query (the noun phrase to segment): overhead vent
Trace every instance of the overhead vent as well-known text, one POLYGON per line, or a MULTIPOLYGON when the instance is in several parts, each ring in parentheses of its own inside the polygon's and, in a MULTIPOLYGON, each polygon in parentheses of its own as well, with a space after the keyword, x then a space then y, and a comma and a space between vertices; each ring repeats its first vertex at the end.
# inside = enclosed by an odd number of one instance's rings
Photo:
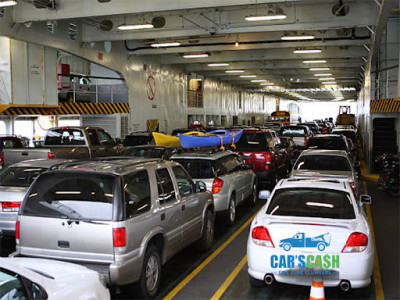
POLYGON ((110 20, 104 20, 100 22, 99 29, 104 32, 111 31, 113 27, 113 22, 110 20))
POLYGON ((151 22, 154 26, 154 28, 162 28, 164 27, 166 22, 164 17, 154 17, 151 22))
POLYGON ((56 8, 56 1, 54 0, 33 0, 33 3, 36 8, 41 9, 46 9, 44 8, 55 10, 56 8))
POLYGON ((334 5, 332 9, 332 13, 333 15, 338 17, 345 16, 349 13, 349 5, 347 1, 339 0, 337 4, 334 5))

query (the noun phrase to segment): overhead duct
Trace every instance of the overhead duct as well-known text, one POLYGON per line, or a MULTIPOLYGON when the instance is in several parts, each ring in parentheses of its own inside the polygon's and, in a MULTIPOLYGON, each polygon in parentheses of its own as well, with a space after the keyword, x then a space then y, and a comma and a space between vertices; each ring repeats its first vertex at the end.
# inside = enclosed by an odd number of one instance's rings
POLYGON ((151 22, 152 25, 153 23, 154 28, 162 28, 164 27, 166 22, 164 17, 154 17, 151 22))
POLYGON ((99 29, 104 32, 107 32, 112 30, 113 26, 113 22, 110 20, 105 20, 101 21, 99 25, 99 29))

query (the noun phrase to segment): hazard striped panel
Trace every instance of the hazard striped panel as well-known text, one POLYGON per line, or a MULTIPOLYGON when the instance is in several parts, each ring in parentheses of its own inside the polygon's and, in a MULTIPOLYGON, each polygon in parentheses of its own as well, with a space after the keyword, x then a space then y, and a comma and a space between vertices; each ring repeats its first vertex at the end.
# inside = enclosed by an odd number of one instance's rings
POLYGON ((0 115, 10 115, 8 116, 15 115, 51 115, 56 110, 60 107, 58 106, 36 105, 0 105, 0 115))
POLYGON ((370 106, 370 112, 371 114, 378 113, 400 113, 400 98, 394 98, 390 99, 372 100, 370 106))
POLYGON ((60 108, 54 112, 54 115, 84 114, 83 115, 89 114, 91 115, 104 114, 128 113, 129 113, 129 104, 127 103, 69 103, 61 103, 60 108))

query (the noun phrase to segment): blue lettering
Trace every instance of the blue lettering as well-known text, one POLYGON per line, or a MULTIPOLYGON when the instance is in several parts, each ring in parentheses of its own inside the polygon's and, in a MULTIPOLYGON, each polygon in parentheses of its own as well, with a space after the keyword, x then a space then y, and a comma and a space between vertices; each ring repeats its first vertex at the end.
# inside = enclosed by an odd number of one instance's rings
POLYGON ((281 255, 280 258, 279 264, 279 268, 286 268, 286 260, 284 255, 281 255))
POLYGON ((301 268, 305 268, 306 264, 305 263, 305 256, 303 255, 299 255, 298 260, 299 262, 298 267, 301 268))
POLYGON ((295 257, 292 255, 288 255, 287 260, 288 268, 294 268, 295 266, 295 262, 294 264, 295 257))
POLYGON ((278 258, 277 255, 272 255, 270 261, 271 259, 271 268, 276 268, 278 267, 278 263, 277 262, 278 258))

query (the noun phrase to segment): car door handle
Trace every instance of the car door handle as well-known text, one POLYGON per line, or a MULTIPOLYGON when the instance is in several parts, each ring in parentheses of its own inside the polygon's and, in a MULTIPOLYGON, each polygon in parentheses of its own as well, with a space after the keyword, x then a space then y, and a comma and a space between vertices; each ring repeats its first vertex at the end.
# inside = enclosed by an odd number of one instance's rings
POLYGON ((21 155, 24 156, 28 156, 28 152, 22 152, 21 155))
POLYGON ((161 216, 161 221, 165 220, 165 213, 162 213, 161 216))
POLYGON ((68 241, 63 241, 59 240, 58 243, 58 247, 63 248, 70 248, 70 245, 68 241))
POLYGON ((185 205, 182 205, 182 211, 186 210, 185 209, 185 205))

